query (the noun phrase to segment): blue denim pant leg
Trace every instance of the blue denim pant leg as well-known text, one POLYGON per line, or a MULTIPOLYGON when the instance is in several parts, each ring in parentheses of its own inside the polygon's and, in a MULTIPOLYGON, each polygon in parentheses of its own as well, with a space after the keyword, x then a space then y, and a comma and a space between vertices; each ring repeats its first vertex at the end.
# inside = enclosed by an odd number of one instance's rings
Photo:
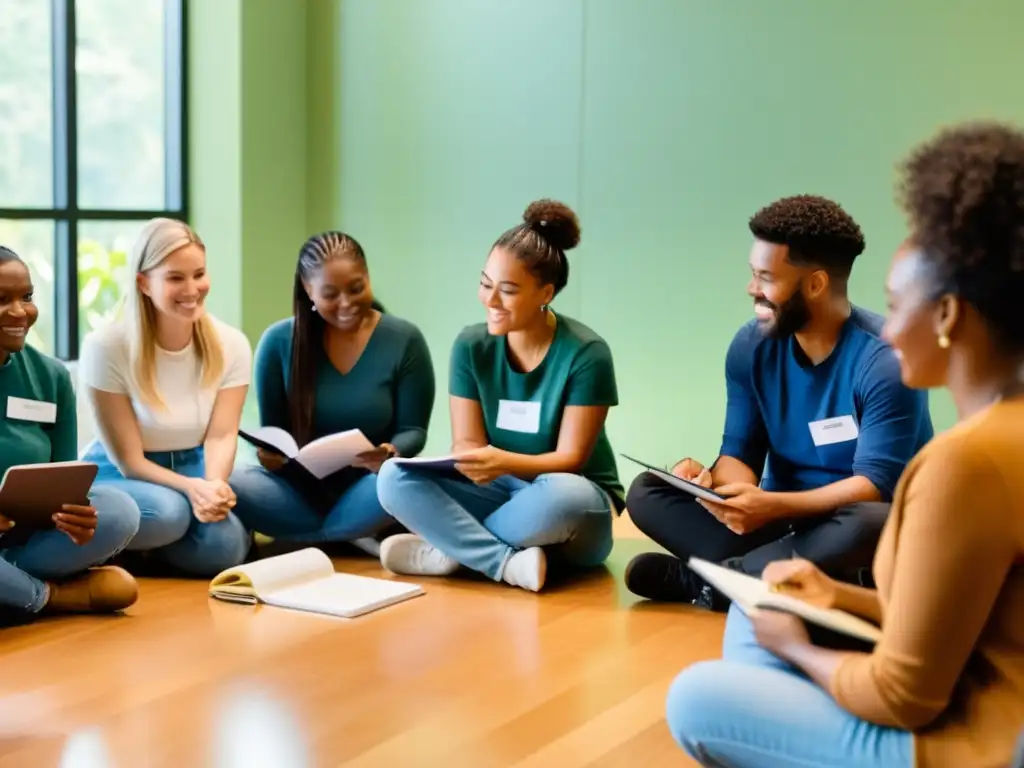
POLYGON ((0 604, 30 613, 37 613, 43 608, 48 597, 45 581, 68 578, 106 561, 121 551, 135 535, 139 526, 139 515, 137 507, 130 497, 115 488, 107 487, 94 487, 90 494, 90 503, 96 508, 97 526, 93 537, 83 545, 77 545, 63 532, 52 530, 36 532, 21 545, 0 550, 0 604))
POLYGON ((234 512, 247 528, 280 540, 313 544, 324 542, 343 542, 374 535, 393 521, 378 501, 376 474, 367 474, 345 489, 326 515, 319 512, 296 487, 285 479, 258 466, 243 466, 235 470, 229 481, 237 496, 237 502, 234 512))
POLYGON ((543 547, 554 557, 576 566, 597 566, 609 555, 612 545, 612 511, 607 495, 587 479, 569 474, 544 475, 530 482, 511 477, 501 477, 486 486, 478 486, 465 480, 388 461, 381 470, 377 484, 378 496, 384 509, 393 517, 428 542, 466 566, 497 580, 501 579, 506 562, 516 551, 535 546, 543 547))
POLYGON ((869 723, 843 710, 825 690, 757 644, 750 621, 734 606, 728 615, 723 660, 696 663, 679 674, 669 690, 665 713, 673 738, 700 765, 718 768, 759 768, 764 765, 782 768, 911 768, 915 762, 912 733, 869 723))
MULTIPOLYGON (((85 453, 84 460, 95 461, 100 467, 97 485, 114 487, 127 493, 137 504, 140 514, 139 532, 128 546, 129 550, 150 552, 184 575, 208 578, 245 560, 251 541, 250 536, 233 512, 219 522, 200 522, 193 514, 191 503, 186 495, 175 489, 139 480, 125 478, 112 463, 101 446, 95 445, 85 453)), ((179 451, 146 453, 147 459, 186 477, 203 477, 205 469, 202 448, 179 451)))

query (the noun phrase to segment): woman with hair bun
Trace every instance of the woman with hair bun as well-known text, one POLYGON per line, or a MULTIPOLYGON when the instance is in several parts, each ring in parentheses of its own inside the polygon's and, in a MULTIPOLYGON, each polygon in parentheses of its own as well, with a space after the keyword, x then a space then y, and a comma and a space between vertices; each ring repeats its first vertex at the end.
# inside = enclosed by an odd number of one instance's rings
POLYGON ((618 403, 612 355, 606 342, 586 325, 552 311, 551 303, 567 284, 570 269, 565 253, 580 243, 580 228, 575 213, 562 203, 542 199, 529 205, 521 223, 502 234, 492 247, 480 279, 479 298, 486 310, 486 322, 468 327, 457 338, 451 352, 449 389, 453 450, 459 474, 454 477, 412 465, 387 461, 378 478, 378 496, 385 510, 414 533, 391 536, 381 546, 381 564, 393 573, 446 576, 465 566, 496 580, 536 592, 545 585, 547 556, 573 567, 595 566, 603 562, 612 548, 612 509, 621 513, 623 493, 605 426, 608 409, 618 403))

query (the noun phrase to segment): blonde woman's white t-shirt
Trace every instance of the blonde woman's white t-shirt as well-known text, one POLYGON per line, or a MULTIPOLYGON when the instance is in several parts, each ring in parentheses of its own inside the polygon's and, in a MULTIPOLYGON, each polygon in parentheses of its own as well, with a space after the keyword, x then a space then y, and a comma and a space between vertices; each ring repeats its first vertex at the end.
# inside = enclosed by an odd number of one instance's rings
POLYGON ((132 370, 128 339, 123 323, 112 324, 89 334, 83 341, 78 365, 80 386, 87 386, 100 391, 129 395, 142 435, 143 450, 147 452, 186 450, 202 444, 209 424, 218 392, 223 389, 249 385, 251 379, 252 351, 248 340, 242 332, 211 317, 213 326, 220 339, 225 365, 219 381, 206 388, 202 388, 202 370, 192 345, 173 353, 157 347, 155 381, 164 407, 152 406, 142 401, 132 370))

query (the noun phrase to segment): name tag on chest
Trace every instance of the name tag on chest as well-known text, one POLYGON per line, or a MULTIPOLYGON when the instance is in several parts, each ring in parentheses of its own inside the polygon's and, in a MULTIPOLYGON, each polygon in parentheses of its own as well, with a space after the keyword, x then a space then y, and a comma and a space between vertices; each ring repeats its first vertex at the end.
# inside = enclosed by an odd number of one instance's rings
POLYGON ((859 433, 858 425, 852 416, 847 415, 833 418, 810 422, 809 427, 814 444, 818 447, 857 440, 859 433))
POLYGON ((531 434, 538 434, 540 426, 541 403, 536 402, 500 400, 499 403, 496 427, 501 430, 531 434))
POLYGON ((57 414, 57 408, 55 403, 51 403, 20 398, 12 396, 8 398, 6 417, 12 419, 42 423, 55 423, 57 414))

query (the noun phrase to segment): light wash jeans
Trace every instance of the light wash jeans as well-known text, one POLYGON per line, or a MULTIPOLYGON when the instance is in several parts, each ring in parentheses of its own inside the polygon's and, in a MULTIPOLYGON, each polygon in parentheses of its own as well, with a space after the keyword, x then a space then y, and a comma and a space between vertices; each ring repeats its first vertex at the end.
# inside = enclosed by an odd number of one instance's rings
POLYGON ((288 480, 259 466, 244 466, 236 469, 229 481, 238 498, 234 511, 243 524, 251 530, 285 541, 310 543, 331 542, 344 542, 374 535, 393 521, 381 506, 377 494, 377 475, 367 473, 345 489, 326 514, 320 513, 305 495, 288 480))
POLYGON ((6 548, 1 547, 4 539, 0 536, 0 605, 16 609, 31 614, 38 613, 45 605, 49 592, 43 580, 64 579, 85 571, 89 568, 103 563, 124 549, 138 530, 140 519, 138 508, 130 497, 114 488, 106 487, 94 487, 89 496, 91 505, 96 508, 97 526, 92 538, 83 545, 77 545, 64 533, 54 529, 34 532, 22 543, 6 548))
MULTIPOLYGON (((132 551, 149 551, 183 574, 210 579, 222 570, 241 564, 248 553, 251 542, 250 535, 232 512, 223 520, 211 523, 201 522, 194 516, 190 500, 178 490, 149 482, 126 478, 111 461, 102 445, 97 441, 88 448, 82 459, 99 464, 96 486, 114 487, 127 493, 136 503, 141 518, 138 532, 125 549, 132 551)), ((146 459, 186 477, 203 477, 205 469, 202 447, 179 451, 146 453, 146 459)))
POLYGON ((727 619, 722 660, 697 663, 680 673, 672 684, 667 699, 667 722, 673 737, 688 754, 704 766, 718 768, 912 768, 915 759, 912 733, 869 723, 842 709, 829 694, 799 671, 758 645, 750 620, 733 605, 727 619))
POLYGON ((389 461, 383 465, 378 477, 377 490, 381 505, 391 516, 435 547, 464 565, 497 581, 501 579, 506 562, 516 551, 536 546, 543 547, 556 559, 573 566, 588 567, 602 564, 612 549, 612 513, 609 496, 593 482, 575 474, 547 474, 531 482, 504 475, 485 486, 477 486, 467 480, 389 461))

